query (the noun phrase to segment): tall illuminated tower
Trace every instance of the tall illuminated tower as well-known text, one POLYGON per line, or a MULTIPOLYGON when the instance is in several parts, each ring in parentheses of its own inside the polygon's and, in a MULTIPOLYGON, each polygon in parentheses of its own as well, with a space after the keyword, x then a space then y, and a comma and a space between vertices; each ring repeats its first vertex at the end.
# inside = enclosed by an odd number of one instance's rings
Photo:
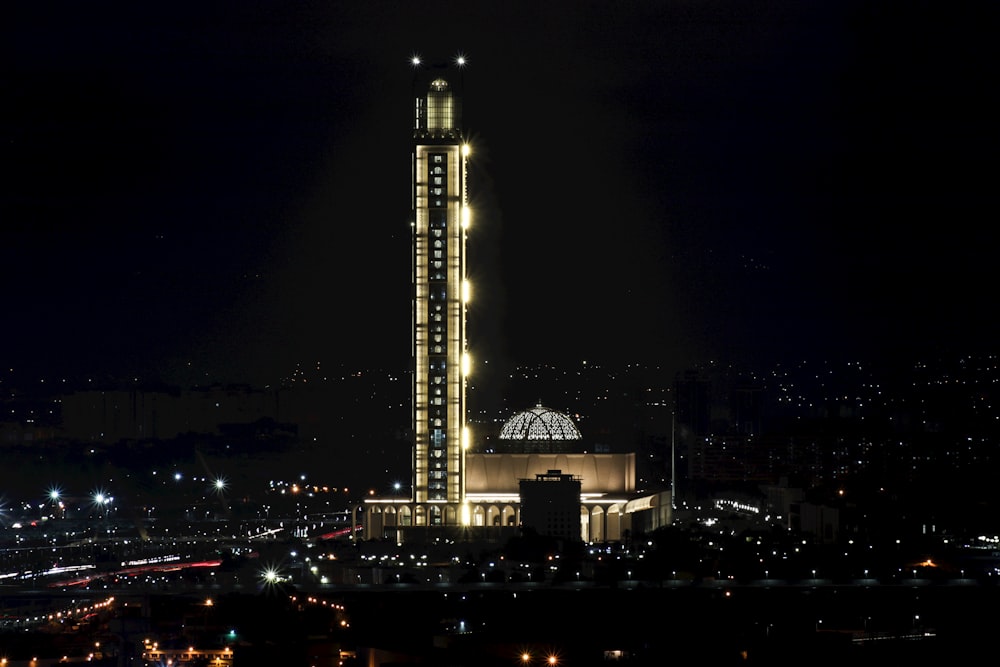
POLYGON ((466 320, 468 289, 466 278, 466 236, 469 220, 467 193, 467 150, 461 127, 462 58, 446 66, 426 66, 414 59, 415 108, 412 155, 412 240, 413 416, 412 500, 415 506, 414 525, 464 525, 464 454, 466 443, 466 375, 468 371, 466 320))

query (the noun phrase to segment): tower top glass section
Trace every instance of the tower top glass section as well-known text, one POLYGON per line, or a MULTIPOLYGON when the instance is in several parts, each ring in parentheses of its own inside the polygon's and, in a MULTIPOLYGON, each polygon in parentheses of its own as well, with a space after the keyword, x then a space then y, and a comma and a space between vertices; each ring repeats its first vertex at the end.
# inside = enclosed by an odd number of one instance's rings
POLYGON ((415 99, 414 138, 421 141, 434 140, 460 140, 462 135, 461 128, 461 113, 462 73, 460 65, 432 65, 414 64, 414 95, 415 99))

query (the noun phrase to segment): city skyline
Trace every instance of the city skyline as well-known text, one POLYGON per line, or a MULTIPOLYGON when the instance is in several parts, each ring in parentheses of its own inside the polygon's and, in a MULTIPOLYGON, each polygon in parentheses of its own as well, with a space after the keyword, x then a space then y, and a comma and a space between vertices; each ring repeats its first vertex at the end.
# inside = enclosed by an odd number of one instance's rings
POLYGON ((996 61, 979 8, 827 3, 655 2, 290 4, 267 0, 233 5, 17 8, 6 32, 14 53, 3 145, 12 170, 0 204, 0 276, 5 286, 0 384, 6 416, 0 423, 10 478, 0 494, 4 664, 197 660, 229 664, 386 664, 412 660, 462 664, 659 664, 692 648, 709 663, 872 662, 983 651, 999 569, 995 494, 997 333, 992 311, 994 227, 983 224, 996 105, 988 91, 996 61), (414 113, 414 57, 433 63, 462 58, 463 137, 444 118, 453 101, 437 81, 414 113), (516 412, 545 403, 581 436, 565 443, 503 434, 516 412), (458 371, 467 342, 473 372, 458 371))
POLYGON ((806 8, 783 2, 749 8, 729 3, 608 5, 472 7, 445 3, 434 17, 411 5, 292 9, 266 2, 242 9, 66 11, 51 17, 23 7, 8 28, 15 55, 7 150, 15 169, 4 198, 5 366, 48 375, 109 372, 146 378, 273 383, 301 364, 406 367, 409 354, 409 204, 405 191, 385 186, 409 180, 411 54, 439 60, 467 54, 466 119, 471 146, 469 263, 473 286, 468 335, 474 359, 501 364, 576 360, 655 363, 677 370, 714 358, 880 357, 989 351, 998 333, 988 305, 995 276, 993 227, 979 223, 988 183, 976 157, 995 148, 991 102, 983 92, 993 66, 974 8, 958 6, 939 16, 924 6, 902 12, 852 3, 806 8))

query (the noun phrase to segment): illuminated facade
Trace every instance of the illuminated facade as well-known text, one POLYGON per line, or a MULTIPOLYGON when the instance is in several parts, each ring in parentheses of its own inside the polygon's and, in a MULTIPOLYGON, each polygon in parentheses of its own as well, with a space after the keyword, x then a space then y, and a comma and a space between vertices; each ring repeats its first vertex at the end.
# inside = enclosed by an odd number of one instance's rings
POLYGON ((619 541, 627 530, 651 530, 671 522, 669 493, 641 493, 636 488, 636 453, 595 453, 587 451, 581 434, 568 415, 538 405, 513 415, 502 427, 500 433, 501 453, 464 450, 462 472, 464 493, 459 525, 439 524, 435 533, 435 524, 419 523, 421 508, 437 505, 399 498, 374 498, 365 503, 363 523, 365 539, 393 539, 397 541, 440 539, 503 541, 519 534, 523 522, 522 505, 523 481, 554 474, 567 475, 576 481, 577 535, 584 541, 619 541), (550 447, 554 442, 561 446, 554 449, 550 447))
POLYGON ((458 525, 460 518, 460 507, 464 497, 463 466, 466 399, 466 233, 468 221, 466 170, 467 151, 462 137, 460 92, 455 87, 460 81, 458 68, 430 68, 420 70, 415 106, 412 162, 413 322, 413 423, 412 499, 417 505, 416 525, 458 525))
POLYGON ((468 151, 461 124, 461 88, 463 60, 458 58, 449 66, 427 66, 414 57, 414 108, 411 165, 412 302, 412 475, 411 498, 370 498, 366 503, 365 537, 387 538, 394 531, 396 540, 403 540, 403 532, 468 525, 468 513, 465 507, 466 392, 468 367, 466 320, 469 291, 466 275, 466 237, 469 221, 467 182, 468 151))
POLYGON ((558 522, 564 527, 556 532, 562 539, 570 536, 565 531, 565 505, 561 503, 543 503, 555 512, 549 517, 541 516, 537 505, 533 513, 523 514, 525 489, 548 493, 566 485, 549 483, 552 479, 571 478, 576 489, 575 515, 573 535, 585 541, 613 541, 621 539, 623 531, 631 528, 630 502, 636 497, 636 455, 632 453, 589 453, 586 441, 570 415, 548 408, 540 403, 528 409, 515 413, 503 424, 498 437, 488 449, 467 452, 465 473, 466 495, 473 527, 516 530, 523 525, 531 525, 543 535, 558 522))

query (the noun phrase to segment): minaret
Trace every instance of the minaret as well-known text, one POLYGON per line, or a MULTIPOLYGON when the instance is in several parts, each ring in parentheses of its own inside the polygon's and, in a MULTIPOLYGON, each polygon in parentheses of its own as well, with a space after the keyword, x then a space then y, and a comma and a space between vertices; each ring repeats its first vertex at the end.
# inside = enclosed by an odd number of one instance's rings
POLYGON ((466 440, 466 375, 468 368, 466 321, 468 286, 466 279, 466 235, 469 219, 467 200, 467 151, 461 125, 462 58, 449 65, 428 66, 413 58, 415 108, 412 155, 412 242, 413 416, 412 500, 418 509, 413 519, 415 525, 442 526, 467 524, 463 511, 464 493, 464 455, 466 440))

